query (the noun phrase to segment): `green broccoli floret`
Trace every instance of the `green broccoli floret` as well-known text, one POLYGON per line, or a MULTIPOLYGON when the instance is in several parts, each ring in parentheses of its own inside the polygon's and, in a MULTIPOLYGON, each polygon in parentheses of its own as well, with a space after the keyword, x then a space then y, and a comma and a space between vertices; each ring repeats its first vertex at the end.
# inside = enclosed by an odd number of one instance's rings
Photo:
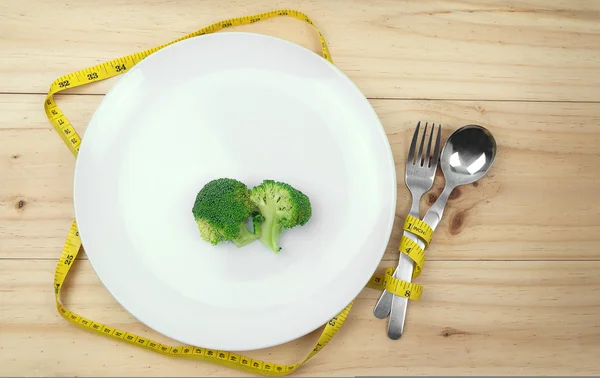
POLYGON ((311 204, 308 196, 286 183, 269 180, 264 180, 260 185, 256 186, 250 190, 250 198, 258 208, 263 218, 261 225, 261 234, 259 238, 266 246, 275 252, 279 252, 281 248, 279 244, 279 240, 283 229, 289 229, 299 225, 305 225, 309 220, 312 214, 311 204))
POLYGON ((250 199, 250 193, 246 185, 234 179, 226 178, 220 178, 208 182, 198 193, 192 211, 201 236, 203 240, 215 245, 223 241, 230 241, 239 247, 245 246, 260 237, 260 222, 262 218, 258 212, 257 208, 250 199), (253 231, 248 230, 245 224, 251 216, 253 223, 253 231))

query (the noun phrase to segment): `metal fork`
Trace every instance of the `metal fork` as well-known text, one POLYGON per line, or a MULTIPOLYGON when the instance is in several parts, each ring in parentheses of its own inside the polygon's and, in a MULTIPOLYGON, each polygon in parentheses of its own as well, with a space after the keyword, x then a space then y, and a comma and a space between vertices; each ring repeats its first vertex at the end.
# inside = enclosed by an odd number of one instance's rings
MULTIPOLYGON (((419 122, 415 130, 408 153, 405 176, 405 182, 412 196, 412 202, 409 214, 420 219, 420 213, 419 209, 421 197, 430 190, 433 184, 440 153, 441 131, 442 126, 438 124, 435 145, 432 151, 432 146, 435 124, 432 125, 426 152, 422 154, 427 132, 428 123, 426 123, 417 155, 415 153, 421 122, 419 122)), ((402 335, 408 299, 396 296, 384 290, 374 309, 374 315, 378 318, 382 319, 390 315, 390 320, 388 324, 388 336, 392 339, 399 339, 402 335)), ((409 282, 411 281, 414 264, 412 260, 401 252, 398 264, 393 277, 409 282)), ((404 231, 404 236, 416 242, 418 238, 411 233, 404 231)))

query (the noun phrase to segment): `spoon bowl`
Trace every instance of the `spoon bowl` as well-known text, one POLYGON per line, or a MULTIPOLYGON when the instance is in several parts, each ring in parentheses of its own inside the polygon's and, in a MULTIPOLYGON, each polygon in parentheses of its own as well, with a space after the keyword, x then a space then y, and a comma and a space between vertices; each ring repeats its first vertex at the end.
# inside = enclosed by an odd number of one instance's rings
POLYGON ((497 147, 495 139, 489 131, 483 127, 478 125, 467 125, 458 129, 450 135, 442 151, 440 161, 440 166, 444 174, 445 179, 455 186, 463 185, 472 183, 484 176, 491 166, 494 161, 497 147))
POLYGON ((440 159, 440 166, 448 185, 454 187, 472 183, 484 176, 491 166, 495 158, 497 148, 495 139, 489 131, 483 127, 478 125, 467 125, 458 129, 451 134, 443 148, 440 159))

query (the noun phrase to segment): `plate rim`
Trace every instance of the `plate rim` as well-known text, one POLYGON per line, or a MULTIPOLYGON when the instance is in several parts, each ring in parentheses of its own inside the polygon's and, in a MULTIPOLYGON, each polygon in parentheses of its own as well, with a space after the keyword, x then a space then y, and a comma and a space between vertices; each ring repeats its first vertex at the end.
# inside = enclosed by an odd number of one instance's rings
MULTIPOLYGON (((390 165, 389 174, 391 183, 389 217, 384 235, 381 239, 380 249, 377 254, 377 258, 373 257, 372 262, 373 266, 369 269, 371 273, 366 277, 358 290, 352 292, 352 299, 345 305, 325 319, 322 324, 308 330, 296 332, 287 338, 280 338, 275 342, 254 342, 255 347, 247 348, 219 348, 230 351, 247 351, 256 350, 278 346, 298 339, 312 333, 346 308, 364 289, 377 269, 384 255, 392 234, 395 221, 395 213, 398 200, 397 179, 393 150, 383 124, 379 116, 375 111, 368 98, 360 89, 357 84, 348 77, 341 69, 318 53, 301 45, 282 38, 260 33, 244 31, 229 31, 225 33, 213 33, 191 37, 168 45, 143 59, 126 72, 111 86, 95 109, 87 124, 86 130, 97 122, 97 117, 109 97, 124 79, 132 75, 132 73, 144 66, 144 62, 151 61, 154 56, 190 41, 202 38, 220 38, 225 36, 234 38, 238 35, 250 35, 254 37, 268 39, 290 45, 294 48, 302 50, 307 53, 316 55, 326 65, 341 79, 354 89, 355 93, 363 99, 376 124, 371 126, 377 128, 378 137, 386 147, 386 163, 390 165)), ((120 295, 115 294, 106 283, 94 262, 95 258, 89 255, 86 249, 86 254, 93 270, 105 289, 119 305, 139 322, 154 331, 175 341, 184 342, 181 338, 176 338, 166 333, 160 327, 155 327, 154 322, 149 319, 142 320, 137 314, 132 312, 122 301, 120 295)), ((78 155, 75 164, 73 179, 73 206, 76 223, 78 217, 77 202, 76 198, 78 171, 82 169, 78 155)), ((80 150, 85 150, 89 140, 84 134, 81 139, 80 150)), ((83 248, 85 249, 84 236, 80 234, 83 248)), ((201 348, 219 349, 206 345, 201 348)))

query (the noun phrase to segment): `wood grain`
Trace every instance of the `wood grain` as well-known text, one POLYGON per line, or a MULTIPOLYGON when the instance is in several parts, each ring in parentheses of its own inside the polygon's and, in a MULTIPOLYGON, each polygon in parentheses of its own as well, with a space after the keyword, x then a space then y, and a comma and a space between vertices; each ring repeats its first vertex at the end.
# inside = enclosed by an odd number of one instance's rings
MULTIPOLYGON (((335 64, 351 78, 370 99, 386 130, 397 166, 398 197, 396 225, 379 270, 396 264, 401 221, 408 210, 408 192, 403 182, 405 156, 412 131, 418 120, 444 123, 444 135, 462 125, 476 122, 490 128, 501 147, 492 171, 476 186, 460 187, 451 200, 429 250, 426 269, 418 279, 426 287, 421 301, 409 304, 406 333, 400 342, 387 339, 386 322, 371 315, 379 293, 369 288, 360 292, 349 319, 330 344, 294 376, 410 375, 600 375, 600 203, 597 199, 600 169, 600 1, 405 0, 279 0, 237 1, 197 0, 21 1, 0 1, 0 374, 6 376, 239 376, 249 375, 203 362, 170 359, 75 328, 56 313, 52 284, 54 269, 73 217, 72 190, 74 159, 47 120, 41 104, 50 85, 58 76, 171 41, 216 21, 287 7, 307 13, 326 36, 335 64)), ((70 277, 64 299, 69 308, 91 318, 164 342, 170 341, 141 324, 120 307, 101 284, 83 253, 70 277)), ((116 78, 58 95, 59 104, 80 133, 116 78)), ((248 31, 284 38, 319 52, 318 37, 309 25, 287 17, 224 31, 248 31)), ((245 354, 281 363, 295 363, 306 356, 319 334, 315 332, 285 345, 245 354)), ((420 205, 424 212, 442 189, 442 176, 420 205)))
MULTIPOLYGON (((48 2, 32 0, 20 2, 5 1, 0 6, 0 52, 0 92, 45 93, 56 78, 70 72, 169 42, 217 21, 283 8, 293 8, 307 13, 326 36, 337 66, 350 76, 369 97, 406 98, 597 101, 600 97, 600 2, 590 1, 549 2, 545 0, 511 1, 492 0, 472 1, 438 1, 351 0, 269 1, 265 0, 225 2, 214 0, 144 0, 136 1, 118 0, 98 2, 93 0, 48 2)), ((318 38, 309 25, 293 19, 281 18, 231 30, 263 33, 287 39, 318 51, 318 38)), ((104 93, 114 81, 76 90, 83 92, 104 93)))
MULTIPOLYGON (((397 166, 398 184, 397 222, 384 259, 396 261, 402 220, 409 208, 408 192, 403 182, 407 147, 417 120, 442 122, 446 135, 465 123, 481 123, 492 131, 499 142, 499 155, 491 173, 475 186, 460 187, 453 195, 428 255, 431 260, 524 260, 557 259, 561 260, 600 259, 598 244, 600 240, 600 202, 591 200, 600 189, 600 155, 597 148, 600 143, 600 109, 596 104, 445 101, 425 101, 371 100, 372 105, 382 121, 391 144, 397 166)), ((73 215, 72 194, 74 159, 46 119, 42 109, 43 95, 18 96, 0 95, 0 174, 3 178, 0 194, 0 219, 4 223, 0 230, 0 257, 23 258, 56 258, 60 252, 73 215)), ((61 96, 59 103, 81 133, 85 136, 85 126, 103 96, 61 96)), ((425 196, 421 204, 423 213, 430 206, 441 191, 444 178, 440 175, 430 193, 425 196)))
MULTIPOLYGON (((328 346, 293 375, 300 376, 405 375, 429 374, 538 375, 599 374, 600 332, 600 262, 431 262, 419 280, 427 288, 420 302, 411 302, 408 312, 406 333, 400 341, 391 341, 385 336, 386 321, 375 318, 371 313, 379 292, 368 288, 361 292, 346 323, 328 346)), ((4 375, 111 376, 147 375, 158 376, 231 376, 237 372, 208 363, 172 359, 86 332, 69 324, 55 310, 52 283, 54 261, 0 260, 0 297, 2 306, 0 366, 4 375)), ((64 303, 72 310, 89 318, 172 345, 179 345, 142 325, 119 306, 101 284, 86 260, 77 264, 65 290, 64 303)), ((294 363, 306 356, 318 336, 318 331, 282 346, 243 354, 279 363, 294 363)))

